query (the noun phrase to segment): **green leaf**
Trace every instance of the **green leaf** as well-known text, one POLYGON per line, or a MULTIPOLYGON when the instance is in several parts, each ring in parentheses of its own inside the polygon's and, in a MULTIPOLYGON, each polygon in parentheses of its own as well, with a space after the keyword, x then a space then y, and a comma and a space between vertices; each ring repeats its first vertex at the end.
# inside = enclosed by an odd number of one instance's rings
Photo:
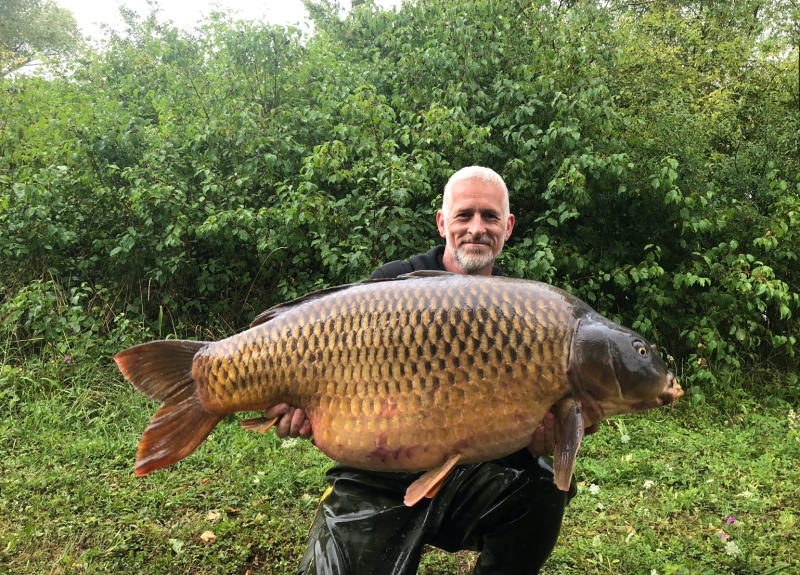
POLYGON ((180 555, 183 549, 184 543, 177 539, 171 538, 167 540, 169 544, 174 553, 180 555))

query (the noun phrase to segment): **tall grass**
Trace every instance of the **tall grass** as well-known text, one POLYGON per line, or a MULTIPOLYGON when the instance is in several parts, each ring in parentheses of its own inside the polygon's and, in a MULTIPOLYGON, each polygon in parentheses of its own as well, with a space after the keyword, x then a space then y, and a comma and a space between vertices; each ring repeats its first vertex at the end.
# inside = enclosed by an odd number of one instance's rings
MULTIPOLYGON (((137 480, 131 472, 137 441, 157 405, 130 390, 108 360, 31 360, 18 364, 8 352, 0 360, 0 572, 12 574, 45 573, 98 573, 291 574, 296 568, 330 462, 307 441, 279 441, 273 434, 259 435, 244 433, 234 416, 225 420, 193 455, 177 465, 137 480)), ((673 409, 614 419, 583 443, 578 463, 579 494, 569 506, 559 545, 546 567, 546 574, 655 573, 718 573, 755 574, 800 572, 800 430, 789 405, 781 402, 766 408, 752 399, 740 398, 737 410, 681 402, 673 409)), ((437 551, 426 554, 420 574, 468 573, 473 554, 449 555, 437 551)))

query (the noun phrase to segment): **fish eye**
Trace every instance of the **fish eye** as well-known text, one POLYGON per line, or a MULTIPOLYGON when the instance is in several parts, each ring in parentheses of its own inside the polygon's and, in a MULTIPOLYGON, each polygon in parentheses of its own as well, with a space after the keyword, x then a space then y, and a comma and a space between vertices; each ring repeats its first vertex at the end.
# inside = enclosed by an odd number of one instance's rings
POLYGON ((649 355, 649 351, 648 347, 641 342, 635 342, 634 347, 637 352, 640 356, 645 357, 649 355))

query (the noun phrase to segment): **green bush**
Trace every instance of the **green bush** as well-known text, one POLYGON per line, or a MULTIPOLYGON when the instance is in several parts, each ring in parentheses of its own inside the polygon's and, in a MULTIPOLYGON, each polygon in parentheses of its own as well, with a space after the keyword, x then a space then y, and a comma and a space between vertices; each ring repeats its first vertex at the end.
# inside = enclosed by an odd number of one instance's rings
POLYGON ((395 13, 363 1, 342 18, 334 2, 309 4, 316 24, 314 34, 214 15, 191 32, 129 14, 126 35, 110 34, 100 50, 86 53, 69 74, 3 80, 0 108, 0 331, 22 354, 82 352, 108 354, 130 342, 151 337, 219 337, 243 328, 261 309, 318 288, 363 279, 379 264, 426 250, 439 240, 433 220, 445 181, 455 169, 476 163, 500 171, 509 185, 517 227, 500 264, 512 275, 550 282, 570 290, 608 316, 657 341, 671 355, 697 401, 725 396, 729 384, 797 400, 798 281, 798 204, 800 196, 800 96, 797 85, 797 45, 785 27, 788 5, 776 1, 763 10, 698 6, 686 11, 683 3, 561 3, 488 0, 407 2, 395 13), (767 372, 785 384, 766 390, 746 374, 767 372))

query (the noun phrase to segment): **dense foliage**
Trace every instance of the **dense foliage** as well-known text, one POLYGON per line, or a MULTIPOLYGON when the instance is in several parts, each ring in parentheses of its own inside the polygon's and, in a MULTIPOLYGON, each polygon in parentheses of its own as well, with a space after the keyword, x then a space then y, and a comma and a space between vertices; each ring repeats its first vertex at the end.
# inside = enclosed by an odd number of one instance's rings
POLYGON ((800 398, 795 351, 799 335, 800 99, 798 5, 784 0, 626 2, 517 0, 417 0, 387 13, 366 0, 341 17, 337 4, 323 0, 309 4, 316 32, 238 21, 219 13, 187 33, 151 17, 140 21, 128 14, 128 33, 109 36, 101 51, 88 53, 65 75, 5 79, 0 88, 0 330, 21 352, 63 355, 110 353, 133 341, 172 334, 209 339, 240 329, 263 308, 324 286, 360 280, 381 263, 423 251, 439 240, 433 221, 444 183, 454 170, 473 163, 492 167, 506 178, 518 224, 500 264, 512 275, 546 281, 573 291, 603 313, 657 341, 676 359, 678 373, 690 380, 695 400, 722 389, 741 370, 749 376, 735 380, 755 388, 769 380, 767 395, 800 398))

